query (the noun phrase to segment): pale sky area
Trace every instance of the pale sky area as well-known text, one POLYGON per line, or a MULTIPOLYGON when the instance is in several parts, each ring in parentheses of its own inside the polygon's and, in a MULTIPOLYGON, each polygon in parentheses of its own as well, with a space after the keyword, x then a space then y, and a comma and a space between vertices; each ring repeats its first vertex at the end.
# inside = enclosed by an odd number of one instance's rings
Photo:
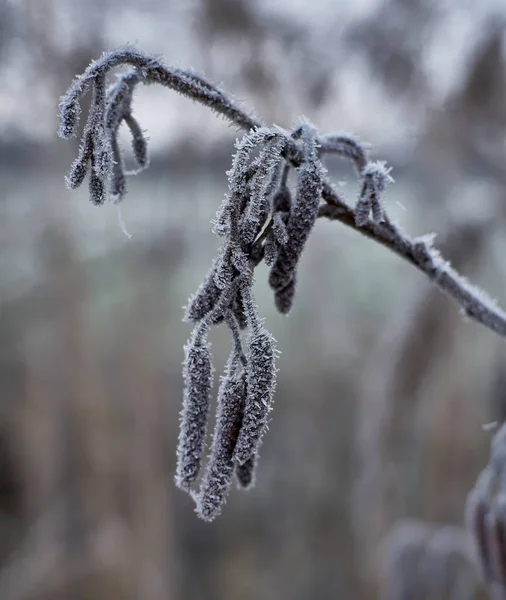
MULTIPOLYGON (((189 66, 209 74, 248 106, 256 102, 237 82, 236 76, 247 58, 244 54, 248 49, 235 45, 232 52, 223 49, 208 53, 198 36, 198 6, 194 0, 170 3, 163 10, 155 0, 122 3, 112 16, 105 7, 103 35, 106 47, 113 48, 128 42, 147 52, 162 56, 165 63, 183 67, 189 66)), ((399 128, 398 123, 407 120, 402 114, 406 107, 387 97, 371 76, 360 57, 353 56, 340 61, 331 78, 332 84, 340 93, 320 111, 307 115, 308 107, 293 92, 288 107, 279 115, 280 125, 289 127, 294 117, 303 113, 318 122, 332 123, 334 128, 369 133, 375 143, 409 138, 416 130, 416 122, 412 122, 409 128, 399 128)), ((433 91, 433 101, 439 104, 459 83, 468 54, 479 38, 480 28, 500 4, 491 0, 479 2, 479 8, 470 0, 449 1, 440 3, 442 17, 423 51, 424 69, 433 91)), ((10 49, 8 64, 3 64, 1 75, 4 82, 0 94, 0 130, 5 136, 15 123, 41 141, 54 136, 58 97, 63 91, 43 85, 45 64, 40 66, 36 80, 28 80, 22 65, 32 58, 15 38, 10 49), (30 98, 34 92, 44 101, 36 115, 30 109, 30 98)), ((309 3, 305 0, 263 0, 258 12, 265 20, 288 15, 291 23, 305 31, 310 39, 340 56, 339 39, 350 23, 367 17, 380 3, 376 0, 356 0, 352 2, 324 0, 309 3)), ((208 118, 204 110, 166 90, 150 88, 137 94, 136 111, 150 138, 153 150, 165 146, 169 137, 177 140, 186 133, 191 137, 204 130, 206 143, 212 144, 226 129, 221 120, 208 118)), ((77 24, 84 13, 82 1, 56 0, 51 5, 53 24, 60 41, 54 45, 63 54, 77 34, 83 36, 77 24)), ((287 75, 288 65, 281 46, 274 38, 267 47, 266 60, 271 61, 277 78, 295 90, 298 84, 287 75)), ((16 5, 16 0, 6 0, 8 4, 16 5)))

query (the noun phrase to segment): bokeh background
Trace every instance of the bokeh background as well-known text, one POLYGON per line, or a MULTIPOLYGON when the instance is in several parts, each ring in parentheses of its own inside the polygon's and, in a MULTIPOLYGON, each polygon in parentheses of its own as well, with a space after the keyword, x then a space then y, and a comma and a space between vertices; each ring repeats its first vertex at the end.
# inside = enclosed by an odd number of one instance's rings
MULTIPOLYGON (((373 599, 405 600, 486 598, 463 527, 466 496, 487 460, 492 431, 482 425, 506 419, 506 346, 493 333, 463 319, 454 305, 400 258, 338 223, 319 222, 303 256, 295 307, 288 318, 276 314, 264 270, 260 267, 255 288, 260 309, 281 350, 275 407, 252 492, 233 491, 222 515, 212 525, 196 519, 191 500, 174 487, 175 450, 182 389, 181 363, 190 325, 181 322, 183 305, 202 279, 219 244, 209 225, 227 189, 226 174, 237 132, 222 119, 167 90, 149 87, 136 91, 135 114, 150 138, 151 167, 132 180, 121 213, 131 239, 122 231, 115 206, 93 207, 85 189, 69 193, 62 182, 78 144, 56 138, 58 100, 75 76, 103 51, 129 42, 171 64, 200 70, 252 107, 267 122, 291 128, 303 114, 323 132, 351 132, 372 145, 372 157, 388 161, 396 182, 385 194, 389 214, 411 234, 437 233, 436 243, 459 270, 506 306, 506 5, 501 0, 311 0, 0 0, 0 599, 5 600, 237 600, 373 599)), ((357 190, 352 166, 334 157, 326 165, 352 203, 357 190)), ((229 335, 218 329, 212 335, 215 362, 220 370, 229 354, 229 335)))

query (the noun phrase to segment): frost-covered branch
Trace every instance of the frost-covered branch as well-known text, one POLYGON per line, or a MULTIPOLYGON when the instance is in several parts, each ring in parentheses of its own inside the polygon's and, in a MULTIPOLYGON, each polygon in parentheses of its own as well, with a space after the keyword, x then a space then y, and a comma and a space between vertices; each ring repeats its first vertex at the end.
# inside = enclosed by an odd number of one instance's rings
POLYGON ((249 488, 254 480, 254 470, 272 406, 276 377, 276 344, 259 319, 252 291, 254 270, 262 260, 270 267, 269 281, 277 309, 282 313, 290 312, 295 296, 298 264, 318 217, 339 221, 387 247, 419 269, 459 304, 466 315, 506 337, 506 314, 463 279, 433 247, 430 235, 410 239, 390 221, 381 198, 386 187, 393 182, 385 163, 370 161, 365 146, 349 135, 320 135, 310 123, 304 121, 292 132, 276 126, 268 127, 236 105, 226 93, 193 71, 167 67, 156 59, 129 47, 106 54, 90 65, 61 99, 59 136, 66 138, 76 136, 82 96, 92 91, 91 107, 83 131, 79 154, 65 180, 70 190, 79 187, 89 173, 90 199, 96 204, 121 202, 125 198, 127 176, 118 140, 119 126, 124 122, 131 132, 134 157, 140 171, 148 165, 147 141, 140 126, 132 114, 132 95, 137 84, 160 84, 214 110, 247 133, 236 143, 236 150, 228 176, 229 189, 217 213, 212 231, 224 241, 201 286, 189 299, 184 318, 196 325, 185 351, 184 373, 185 389, 179 439, 176 484, 194 497, 198 515, 209 521, 220 512, 235 473, 239 487, 249 488), (232 352, 219 393, 217 422, 209 464, 196 492, 205 451, 213 369, 207 334, 210 327, 225 323, 232 335, 232 352), (336 191, 326 175, 323 160, 329 152, 353 161, 361 184, 356 206, 350 206, 336 191), (112 69, 126 64, 134 68, 107 88, 107 75, 112 69), (296 172, 294 187, 288 182, 291 170, 296 172))
POLYGON ((332 220, 336 220, 356 230, 388 248, 420 270, 444 292, 456 302, 467 317, 480 323, 502 337, 506 337, 506 314, 485 293, 469 283, 464 277, 457 273, 432 245, 433 235, 422 236, 412 239, 402 232, 385 216, 383 222, 379 222, 369 219, 360 228, 356 223, 356 211, 344 202, 334 191, 330 185, 324 185, 323 196, 326 204, 320 206, 318 216, 332 220))

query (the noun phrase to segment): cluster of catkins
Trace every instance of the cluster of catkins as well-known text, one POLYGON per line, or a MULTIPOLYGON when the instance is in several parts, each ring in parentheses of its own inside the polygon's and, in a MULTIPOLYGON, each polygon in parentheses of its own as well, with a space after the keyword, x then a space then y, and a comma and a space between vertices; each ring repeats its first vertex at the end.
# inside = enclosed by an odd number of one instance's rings
MULTIPOLYGON (((128 127, 132 135, 132 147, 135 160, 140 169, 146 168, 148 164, 147 143, 139 124, 131 113, 132 92, 138 80, 137 74, 133 72, 119 80, 117 84, 112 86, 106 92, 105 81, 105 74, 99 74, 94 78, 93 95, 89 114, 82 138, 79 153, 66 178, 66 184, 69 189, 75 189, 81 185, 89 171, 89 188, 91 201, 96 205, 102 205, 108 197, 115 203, 121 202, 126 192, 126 174, 124 164, 118 141, 118 130, 123 121, 128 127)), ((68 101, 67 110, 63 111, 59 132, 61 137, 68 138, 75 134, 80 110, 79 99, 87 88, 75 90, 75 99, 68 101)))
POLYGON ((196 501, 198 514, 209 521, 218 514, 229 490, 234 471, 239 487, 251 486, 258 449, 267 424, 275 387, 275 347, 273 338, 262 325, 256 310, 252 294, 253 269, 263 258, 271 268, 269 280, 279 310, 285 313, 290 309, 294 295, 297 264, 310 231, 316 221, 321 194, 323 169, 318 156, 315 129, 308 124, 302 124, 291 136, 278 128, 262 128, 252 131, 239 142, 229 175, 229 191, 217 215, 213 232, 224 238, 224 243, 203 283, 189 301, 184 317, 197 323, 187 348, 184 366, 185 392, 180 431, 176 480, 178 487, 191 492, 196 501), (212 376, 211 356, 206 334, 210 326, 223 321, 229 327, 234 341, 234 347, 219 388, 216 426, 209 460, 197 493, 191 489, 198 477, 205 446, 212 376), (283 155, 290 139, 300 145, 301 164, 297 169, 297 191, 293 201, 287 181, 289 166, 283 155), (247 330, 245 351, 242 345, 241 332, 247 330))
POLYGON ((247 488, 253 483, 255 462, 271 408, 275 385, 275 342, 258 317, 252 293, 254 268, 263 260, 270 268, 269 283, 273 291, 276 306, 281 313, 289 313, 294 299, 298 263, 308 237, 320 211, 322 199, 335 207, 338 196, 325 179, 321 159, 325 153, 334 153, 353 160, 363 184, 354 215, 357 226, 367 224, 371 213, 374 221, 382 221, 384 216, 379 194, 391 180, 383 162, 370 163, 362 146, 349 136, 330 135, 318 138, 314 127, 305 121, 291 133, 278 127, 265 127, 255 118, 242 111, 227 95, 201 76, 189 71, 167 67, 129 47, 116 52, 106 53, 75 80, 61 100, 59 136, 66 138, 76 136, 82 97, 92 89, 91 107, 84 130, 79 153, 65 180, 70 190, 80 186, 88 173, 91 201, 99 206, 109 199, 115 203, 121 202, 126 192, 126 172, 117 137, 120 124, 125 123, 131 132, 134 157, 140 170, 148 164, 147 144, 141 128, 131 113, 132 94, 138 83, 163 85, 209 107, 248 132, 237 144, 229 179, 229 190, 217 215, 213 231, 225 240, 203 283, 188 302, 185 319, 196 324, 185 350, 184 373, 185 388, 177 457, 176 484, 195 498, 198 515, 210 521, 219 513, 229 491, 234 473, 239 486, 247 488), (213 368, 207 335, 210 327, 222 323, 229 328, 233 339, 233 348, 218 393, 217 418, 209 461, 201 477, 202 458, 206 452, 206 432, 210 408, 213 368), (110 69, 125 64, 135 67, 106 89, 106 75, 110 69), (291 168, 296 171, 296 187, 293 195, 288 181, 291 168))

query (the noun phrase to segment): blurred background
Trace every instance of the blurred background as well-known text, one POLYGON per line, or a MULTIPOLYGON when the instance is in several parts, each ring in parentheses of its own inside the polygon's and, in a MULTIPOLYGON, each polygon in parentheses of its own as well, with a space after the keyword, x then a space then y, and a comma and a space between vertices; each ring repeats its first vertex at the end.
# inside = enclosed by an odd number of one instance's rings
MULTIPOLYGON (((261 313, 282 350, 273 418, 262 449, 256 487, 246 494, 233 489, 223 514, 211 525, 196 519, 191 499, 175 489, 173 481, 178 421, 182 393, 181 360, 192 327, 181 322, 183 305, 202 279, 219 244, 209 225, 227 189, 226 175, 237 131, 222 119, 165 89, 137 89, 134 113, 150 138, 151 166, 131 181, 121 215, 132 238, 123 233, 115 206, 93 207, 85 189, 67 192, 63 178, 76 154, 77 143, 56 138, 58 100, 72 81, 101 52, 129 42, 171 64, 200 70, 257 112, 265 122, 291 128, 303 114, 324 133, 348 131, 372 145, 372 157, 388 161, 396 182, 385 194, 389 214, 412 235, 437 232, 436 243, 459 270, 506 306, 506 5, 501 0, 311 0, 0 0, 0 387, 0 599, 5 600, 147 600, 464 599, 486 598, 463 527, 466 496, 487 460, 491 431, 482 425, 506 419, 506 347, 492 332, 462 319, 456 307, 400 258, 338 223, 319 222, 303 257, 295 306, 288 319, 276 314, 264 269, 259 267, 255 289, 261 313)), ((335 157, 328 160, 329 173, 352 203, 357 190, 352 166, 335 157)), ((218 372, 230 351, 228 333, 217 328, 211 337, 218 372)))

